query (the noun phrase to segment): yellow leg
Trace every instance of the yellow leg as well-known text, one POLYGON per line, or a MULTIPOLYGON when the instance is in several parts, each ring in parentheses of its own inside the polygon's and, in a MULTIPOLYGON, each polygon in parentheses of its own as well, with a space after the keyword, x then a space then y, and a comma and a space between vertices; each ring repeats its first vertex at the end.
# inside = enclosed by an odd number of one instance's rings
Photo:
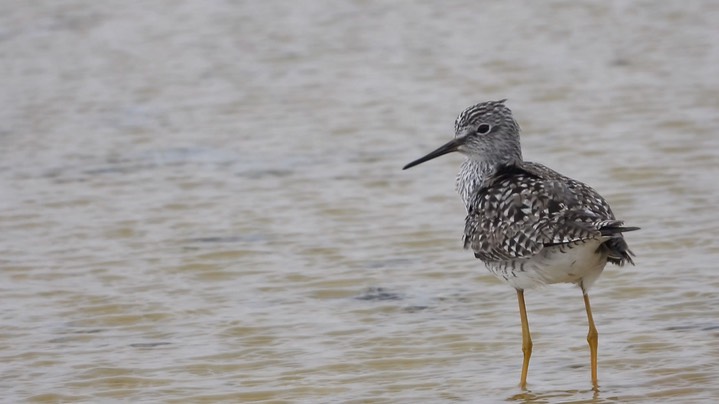
POLYGON ((592 383, 595 390, 598 389, 597 376, 597 364, 598 342, 598 333, 594 323, 588 294, 584 291, 583 296, 587 314, 589 329, 587 339, 590 348, 591 362, 591 373, 592 383))
POLYGON ((522 329, 522 341, 523 361, 520 385, 521 388, 526 389, 526 383, 530 358, 532 351, 532 342, 528 323, 526 310, 523 291, 518 289, 517 292, 522 329))

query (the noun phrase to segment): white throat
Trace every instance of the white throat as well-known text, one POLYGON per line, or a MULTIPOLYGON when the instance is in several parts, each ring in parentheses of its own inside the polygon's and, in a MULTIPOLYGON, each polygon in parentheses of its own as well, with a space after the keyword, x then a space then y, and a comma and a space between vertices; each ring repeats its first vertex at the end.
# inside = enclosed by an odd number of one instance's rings
POLYGON ((493 167, 489 164, 483 161, 478 161, 470 158, 466 158, 461 167, 456 179, 456 189, 465 205, 468 210, 471 201, 471 197, 474 193, 483 183, 492 171, 493 167))

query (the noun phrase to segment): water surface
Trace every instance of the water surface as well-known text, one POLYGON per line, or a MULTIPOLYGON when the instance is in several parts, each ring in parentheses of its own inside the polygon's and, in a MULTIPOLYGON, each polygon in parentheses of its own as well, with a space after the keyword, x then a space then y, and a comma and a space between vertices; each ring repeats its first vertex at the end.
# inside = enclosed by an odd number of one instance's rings
POLYGON ((714 2, 662 2, 390 3, 378 1, 243 2, 186 0, 153 2, 139 6, 82 1, 6 2, 0 8, 0 268, 2 301, 0 341, 0 387, 7 402, 104 402, 108 400, 183 402, 659 402, 711 402, 719 393, 719 326, 717 214, 719 159, 719 5, 714 2), (455 114, 474 102, 505 97, 523 127, 524 158, 541 162, 594 186, 610 201, 617 215, 643 231, 626 234, 638 266, 607 270, 590 292, 600 339, 600 392, 591 391, 585 314, 579 289, 566 285, 526 292, 534 343, 528 391, 518 389, 521 336, 515 292, 495 279, 461 246, 464 212, 453 186, 460 156, 448 156, 405 172, 400 167, 450 139, 455 114))

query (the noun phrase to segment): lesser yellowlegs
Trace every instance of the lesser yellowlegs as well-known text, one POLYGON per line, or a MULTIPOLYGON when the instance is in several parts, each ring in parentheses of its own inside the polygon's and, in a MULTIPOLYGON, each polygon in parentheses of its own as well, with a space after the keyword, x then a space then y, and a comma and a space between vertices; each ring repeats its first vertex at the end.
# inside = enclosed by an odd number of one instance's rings
POLYGON ((523 363, 519 386, 525 389, 532 346, 524 299, 524 290, 542 285, 558 283, 573 283, 579 285, 583 293, 589 327, 587 339, 590 349, 592 384, 597 389, 597 357, 598 335, 592 316, 588 291, 602 272, 607 262, 621 266, 627 262, 633 264, 631 253, 621 233, 639 229, 624 226, 622 221, 616 220, 607 202, 591 187, 563 175, 543 165, 523 161, 519 135, 519 126, 503 100, 479 103, 464 110, 455 120, 455 138, 429 154, 406 165, 406 169, 448 153, 458 151, 466 156, 457 178, 457 189, 467 209, 464 236, 464 247, 473 249, 475 257, 484 262, 491 273, 516 288, 522 327, 523 363))

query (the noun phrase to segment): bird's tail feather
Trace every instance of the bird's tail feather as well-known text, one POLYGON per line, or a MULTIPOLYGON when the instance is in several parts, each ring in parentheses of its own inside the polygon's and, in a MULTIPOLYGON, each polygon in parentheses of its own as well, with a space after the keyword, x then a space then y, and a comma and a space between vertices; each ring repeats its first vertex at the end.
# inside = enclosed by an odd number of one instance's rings
POLYGON ((628 262, 633 265, 635 265, 631 257, 635 255, 629 248, 621 233, 626 232, 639 230, 639 227, 631 227, 623 226, 623 222, 616 222, 600 228, 601 234, 606 237, 611 237, 603 245, 607 252, 609 262, 616 265, 621 266, 628 262))
POLYGON ((631 227, 618 225, 616 226, 605 226, 601 228, 600 229, 601 234, 604 236, 611 236, 620 233, 633 231, 640 230, 640 228, 638 227, 631 227))

